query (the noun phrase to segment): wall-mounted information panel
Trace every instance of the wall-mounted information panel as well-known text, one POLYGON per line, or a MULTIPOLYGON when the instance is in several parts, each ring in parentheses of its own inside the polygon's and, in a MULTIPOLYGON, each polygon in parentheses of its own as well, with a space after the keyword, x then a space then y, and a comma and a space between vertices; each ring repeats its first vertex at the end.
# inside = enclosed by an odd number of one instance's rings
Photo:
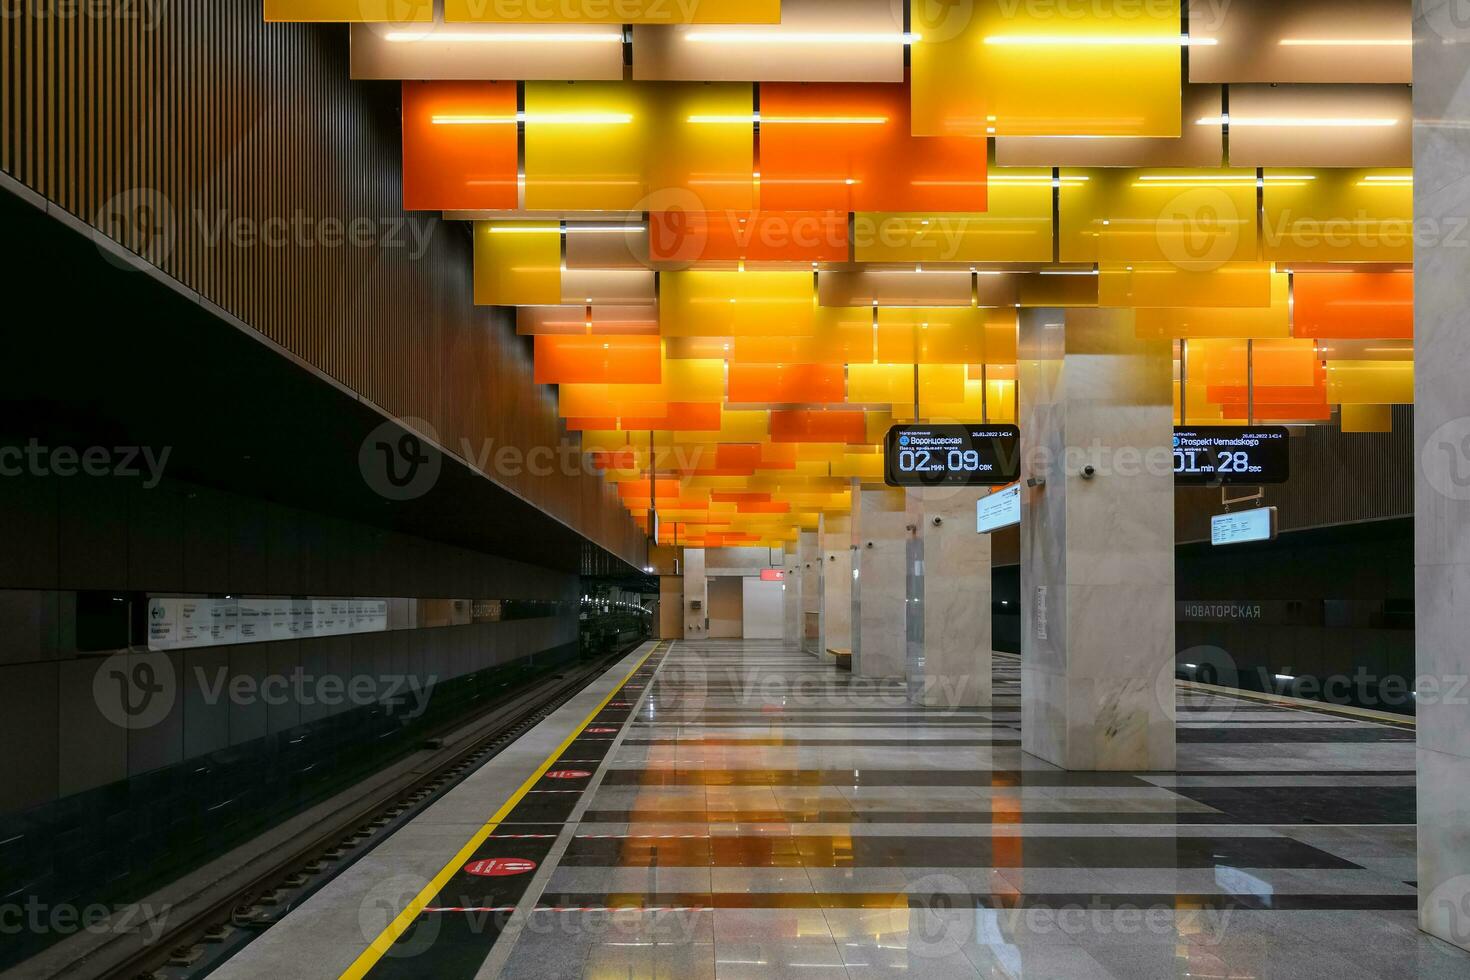
POLYGON ((1206 486, 1240 484, 1258 485, 1286 483, 1290 472, 1289 430, 1279 426, 1251 427, 1180 427, 1175 429, 1173 454, 1176 486, 1206 486))
POLYGON ((1217 546, 1271 541, 1276 539, 1278 525, 1277 508, 1271 507, 1212 516, 1212 545, 1217 546))
POLYGON ((1017 484, 997 491, 977 501, 977 533, 989 533, 1007 527, 1020 524, 1022 516, 1020 485, 1017 484))
POLYGON ((885 482, 892 487, 975 486, 1001 486, 1018 481, 1020 473, 1020 432, 1016 426, 974 424, 900 425, 889 430, 885 444, 885 482))

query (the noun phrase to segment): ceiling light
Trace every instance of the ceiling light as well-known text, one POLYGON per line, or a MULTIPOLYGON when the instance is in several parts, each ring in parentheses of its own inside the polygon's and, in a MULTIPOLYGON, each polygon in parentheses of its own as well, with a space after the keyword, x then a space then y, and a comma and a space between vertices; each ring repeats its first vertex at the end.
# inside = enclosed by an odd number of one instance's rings
POLYGON ((1306 128, 1323 127, 1342 128, 1365 127, 1391 127, 1397 125, 1399 120, 1394 118, 1324 117, 1240 117, 1227 114, 1201 118, 1196 121, 1196 125, 1228 125, 1236 127, 1281 127, 1306 128))
POLYGON ((469 43, 623 43, 622 33, 522 32, 461 32, 445 31, 411 32, 391 32, 385 35, 385 41, 395 43, 432 42, 469 43))
POLYGON ((796 116, 764 116, 758 112, 750 115, 692 115, 686 118, 690 124, 799 124, 826 125, 885 125, 890 121, 888 117, 880 116, 812 116, 808 117, 796 116))
POLYGON ((1187 35, 1141 35, 1137 36, 1117 35, 1090 36, 1086 35, 994 35, 985 37, 984 43, 988 45, 1037 46, 1212 46, 1219 44, 1216 38, 1193 38, 1187 35))
POLYGON ((731 31, 725 32, 693 31, 684 34, 684 39, 689 42, 698 43, 741 44, 852 44, 856 45, 898 43, 909 44, 922 40, 921 35, 910 33, 760 31, 731 31))
POLYGON ((518 111, 514 116, 508 115, 434 115, 431 122, 436 125, 486 125, 525 122, 546 125, 625 125, 633 122, 633 115, 624 113, 554 113, 530 115, 518 111))
POLYGON ((1341 38, 1285 38, 1278 42, 1280 46, 1300 47, 1412 47, 1412 38, 1365 38, 1361 39, 1341 38))

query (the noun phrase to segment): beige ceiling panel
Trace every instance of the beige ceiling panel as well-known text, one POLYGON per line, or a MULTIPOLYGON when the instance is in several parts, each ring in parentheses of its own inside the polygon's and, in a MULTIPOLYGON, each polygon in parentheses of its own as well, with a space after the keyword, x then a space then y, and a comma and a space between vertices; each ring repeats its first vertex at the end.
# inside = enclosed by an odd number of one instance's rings
POLYGON ((749 26, 741 25, 633 26, 633 78, 651 80, 903 82, 904 78, 904 44, 901 8, 894 0, 784 0, 780 24, 749 26))
POLYGON ((1410 87, 1399 85, 1280 85, 1244 84, 1230 86, 1230 167, 1412 167, 1412 103, 1410 87))
POLYGON ((651 269, 649 255, 649 237, 646 227, 635 225, 622 226, 616 223, 600 223, 585 225, 568 224, 565 236, 566 265, 570 269, 651 269))
POLYGON ((1403 0, 1189 0, 1189 34, 1198 42, 1189 48, 1189 82, 1374 83, 1409 83, 1411 79, 1411 3, 1403 0))
POLYGON ((874 305, 970 306, 973 298, 972 275, 969 271, 927 271, 866 269, 861 271, 822 271, 818 277, 818 302, 824 307, 853 307, 874 305))
POLYGON ((353 24, 351 31, 351 77, 364 80, 403 79, 428 80, 620 80, 623 76, 623 46, 620 28, 604 25, 540 25, 446 24, 441 21, 430 24, 353 24))
POLYGON ((596 305, 623 306, 649 305, 655 302, 655 276, 651 270, 618 269, 606 270, 582 270, 566 269, 562 275, 562 302, 573 304, 583 302, 596 305))
POLYGON ((1220 115, 1222 110, 1222 88, 1218 85, 1185 85, 1182 96, 1183 120, 1180 137, 997 137, 995 141, 996 166, 1163 167, 1220 167, 1224 154, 1223 126, 1208 127, 1193 125, 1198 118, 1220 115))

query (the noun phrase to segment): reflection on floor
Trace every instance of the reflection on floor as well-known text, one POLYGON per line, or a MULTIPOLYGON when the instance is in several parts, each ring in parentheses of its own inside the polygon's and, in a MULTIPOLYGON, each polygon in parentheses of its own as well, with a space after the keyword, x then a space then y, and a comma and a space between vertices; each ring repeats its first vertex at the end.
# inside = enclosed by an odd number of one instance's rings
POLYGON ((1413 733, 1404 729, 1229 697, 1181 692, 1179 772, 1162 775, 1064 773, 1020 752, 1017 664, 997 659, 995 705, 988 709, 924 709, 907 704, 900 683, 863 682, 778 643, 705 641, 676 643, 561 833, 538 883, 500 937, 481 977, 781 977, 1316 978, 1470 977, 1470 957, 1416 931, 1413 733))

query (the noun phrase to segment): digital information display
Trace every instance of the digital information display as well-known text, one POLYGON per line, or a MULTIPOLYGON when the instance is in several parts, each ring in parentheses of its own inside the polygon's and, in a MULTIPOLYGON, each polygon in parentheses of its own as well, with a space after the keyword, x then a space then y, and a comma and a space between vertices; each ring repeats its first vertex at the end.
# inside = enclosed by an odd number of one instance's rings
POLYGON ((1212 545, 1217 546, 1270 541, 1277 537, 1277 508, 1269 507, 1211 517, 1212 545))
POLYGON ((1176 486, 1204 486, 1238 484, 1260 485, 1285 483, 1289 480, 1290 458, 1289 434, 1286 428, 1277 426, 1247 428, 1225 427, 1175 428, 1173 453, 1176 486))
POLYGON ((957 425, 899 425, 889 430, 885 445, 885 482, 892 487, 973 486, 1002 486, 1019 480, 1020 458, 1020 432, 1016 426, 968 424, 957 425))
POLYGON ((989 533, 1007 527, 1019 524, 1021 520, 1021 494, 1019 484, 1000 490, 979 500, 977 504, 977 533, 989 533))

